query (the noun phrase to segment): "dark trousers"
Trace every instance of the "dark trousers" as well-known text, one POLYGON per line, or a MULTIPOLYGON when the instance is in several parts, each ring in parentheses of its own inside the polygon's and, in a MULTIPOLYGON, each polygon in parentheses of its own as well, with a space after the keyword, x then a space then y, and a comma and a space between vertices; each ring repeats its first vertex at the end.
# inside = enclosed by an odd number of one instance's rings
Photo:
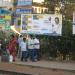
POLYGON ((40 50, 39 49, 35 49, 36 53, 36 59, 39 60, 40 60, 41 55, 40 54, 40 50))
POLYGON ((28 52, 26 51, 22 51, 21 61, 25 60, 26 62, 28 57, 28 52))
POLYGON ((36 57, 36 51, 33 49, 28 49, 30 58, 31 61, 35 61, 36 57))

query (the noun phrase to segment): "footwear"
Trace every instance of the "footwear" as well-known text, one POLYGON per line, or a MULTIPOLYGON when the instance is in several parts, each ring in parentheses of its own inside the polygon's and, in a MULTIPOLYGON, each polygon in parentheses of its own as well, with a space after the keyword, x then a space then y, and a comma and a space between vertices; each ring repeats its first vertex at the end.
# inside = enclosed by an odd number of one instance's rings
POLYGON ((15 62, 15 60, 12 61, 15 62))
POLYGON ((37 62, 36 58, 35 60, 32 60, 32 62, 37 62))
POLYGON ((24 61, 27 62, 27 60, 24 61))
POLYGON ((23 61, 22 59, 21 61, 23 61))
POLYGON ((22 58, 21 61, 23 61, 22 58))

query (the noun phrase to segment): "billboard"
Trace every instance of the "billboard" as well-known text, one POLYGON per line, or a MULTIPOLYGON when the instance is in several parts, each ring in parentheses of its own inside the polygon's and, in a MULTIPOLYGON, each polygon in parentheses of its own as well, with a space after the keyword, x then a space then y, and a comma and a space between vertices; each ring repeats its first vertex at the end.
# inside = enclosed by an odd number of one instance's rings
POLYGON ((17 6, 29 6, 27 5, 32 6, 32 0, 18 0, 17 2, 17 6))
POLYGON ((48 14, 22 14, 21 17, 21 33, 34 34, 48 35, 59 36, 63 35, 62 34, 62 15, 48 14))
POLYGON ((0 30, 10 30, 11 20, 11 15, 0 15, 0 30))

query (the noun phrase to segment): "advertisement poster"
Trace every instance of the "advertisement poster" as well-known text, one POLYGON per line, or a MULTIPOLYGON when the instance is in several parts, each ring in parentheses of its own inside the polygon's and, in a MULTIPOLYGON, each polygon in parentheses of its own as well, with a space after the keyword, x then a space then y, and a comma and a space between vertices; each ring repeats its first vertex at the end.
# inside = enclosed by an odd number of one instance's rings
POLYGON ((11 20, 11 16, 9 15, 0 15, 0 28, 2 28, 4 30, 10 30, 11 20))
POLYGON ((21 33, 34 34, 48 35, 59 36, 63 35, 62 34, 62 15, 48 14, 22 14, 21 17, 21 33))

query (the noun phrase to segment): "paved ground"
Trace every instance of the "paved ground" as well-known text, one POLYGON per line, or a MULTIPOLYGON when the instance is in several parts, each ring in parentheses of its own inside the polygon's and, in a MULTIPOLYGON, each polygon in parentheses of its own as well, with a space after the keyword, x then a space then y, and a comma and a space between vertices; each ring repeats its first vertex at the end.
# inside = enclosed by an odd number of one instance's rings
POLYGON ((20 62, 19 60, 13 63, 0 63, 0 70, 8 71, 13 72, 23 73, 27 74, 38 75, 75 75, 75 63, 73 62, 62 62, 48 61, 44 61, 44 60, 36 62, 30 62, 32 61, 24 62, 20 62))
POLYGON ((33 62, 29 61, 27 62, 23 62, 17 61, 19 62, 15 62, 15 64, 20 65, 27 66, 38 67, 50 69, 57 69, 71 71, 75 71, 75 62, 61 62, 49 61, 43 61, 33 62))
POLYGON ((31 67, 27 66, 22 65, 24 66, 20 65, 18 65, 6 63, 1 63, 0 66, 0 70, 9 71, 13 72, 11 71, 15 72, 28 74, 37 75, 75 75, 75 73, 73 72, 66 71, 51 69, 53 70, 49 69, 41 68, 37 67, 36 68, 34 67, 33 67, 29 66, 31 67))

